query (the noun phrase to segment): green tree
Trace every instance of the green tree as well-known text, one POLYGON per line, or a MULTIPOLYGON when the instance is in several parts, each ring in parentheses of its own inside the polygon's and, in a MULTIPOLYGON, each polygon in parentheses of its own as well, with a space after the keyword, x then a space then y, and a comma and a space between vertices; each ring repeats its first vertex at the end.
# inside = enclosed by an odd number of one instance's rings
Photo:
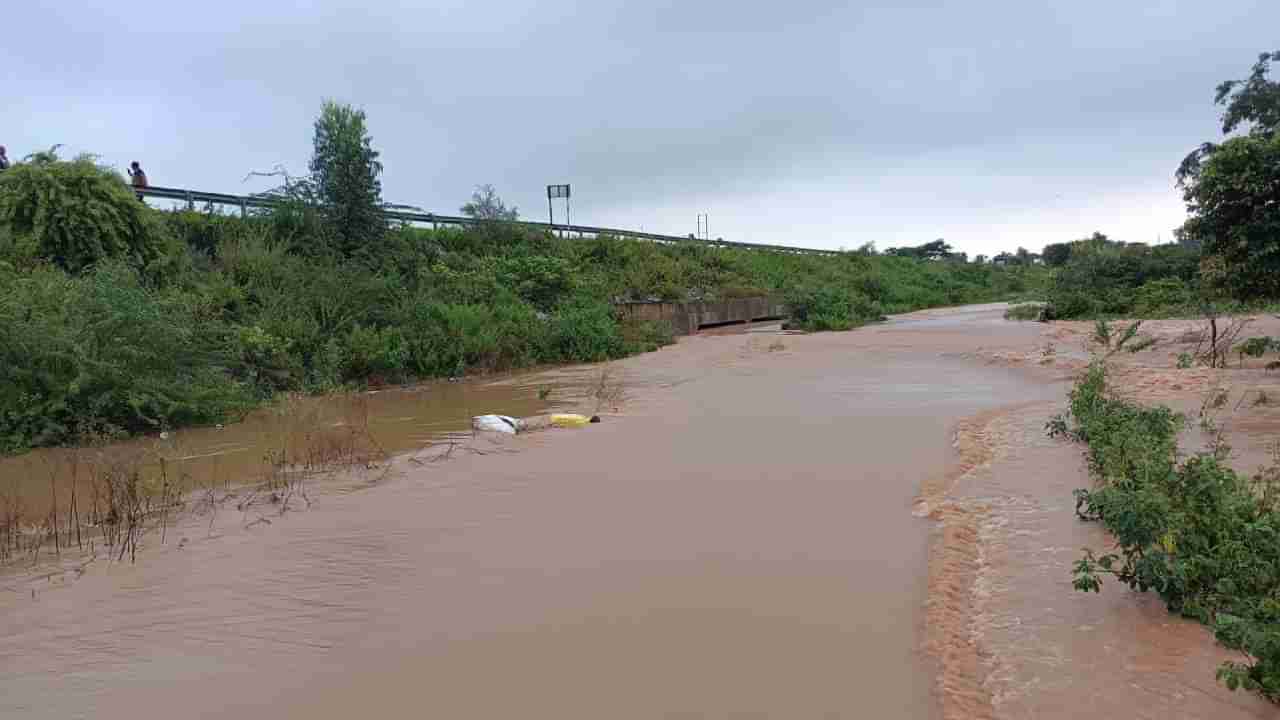
POLYGON ((1183 228, 1185 234, 1201 241, 1203 256, 1202 271, 1205 282, 1239 299, 1280 296, 1280 133, 1269 137, 1252 135, 1234 138, 1218 146, 1198 170, 1195 180, 1184 187, 1184 195, 1190 216, 1183 228))
POLYGON ((933 260, 950 257, 952 248, 944 239, 940 239, 914 247, 890 248, 885 254, 933 260))
POLYGON ((1280 61, 1279 51, 1261 54, 1247 79, 1223 82, 1216 88, 1215 103, 1226 107, 1222 119, 1222 133, 1228 134, 1247 128, 1246 132, 1220 144, 1206 143, 1186 157, 1176 173, 1190 216, 1178 234, 1180 244, 1202 247, 1205 283, 1242 300, 1275 295, 1280 291, 1280 161, 1280 83, 1268 78, 1271 62, 1280 61))
POLYGON ((366 113, 348 105, 326 100, 314 124, 313 153, 309 168, 316 196, 338 252, 348 257, 359 253, 361 249, 380 240, 386 231, 386 223, 381 213, 382 207, 380 176, 383 168, 366 127, 366 113))
POLYGON ((1052 267, 1059 267, 1066 264, 1071 256, 1071 245, 1067 243, 1055 243, 1044 246, 1042 255, 1045 265, 1052 267))
POLYGON ((463 205, 459 210, 466 216, 479 220, 514 221, 519 218, 518 209, 514 206, 508 208, 491 184, 478 185, 472 195, 471 201, 463 205))
POLYGON ((71 161, 58 160, 55 148, 32 156, 0 174, 0 257, 23 257, 49 261, 71 272, 77 272, 104 259, 119 258, 140 269, 157 261, 164 251, 160 229, 152 216, 117 173, 96 163, 92 156, 82 155, 71 161))

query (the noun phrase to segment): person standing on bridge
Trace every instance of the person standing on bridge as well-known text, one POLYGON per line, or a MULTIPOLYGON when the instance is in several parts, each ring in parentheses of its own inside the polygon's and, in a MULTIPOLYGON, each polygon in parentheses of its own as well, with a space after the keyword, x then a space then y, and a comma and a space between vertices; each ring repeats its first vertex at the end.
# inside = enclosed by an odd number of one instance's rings
POLYGON ((147 177, 140 165, 139 161, 133 161, 128 171, 133 187, 140 189, 145 189, 148 185, 147 177))
POLYGON ((7 170, 10 166, 10 162, 7 157, 6 150, 5 146, 0 146, 0 171, 7 170))
MULTIPOLYGON (((140 190, 148 187, 147 176, 141 167, 139 161, 133 161, 128 169, 128 173, 131 179, 131 183, 135 190, 140 190)), ((144 198, 140 192, 136 194, 140 201, 144 198)))

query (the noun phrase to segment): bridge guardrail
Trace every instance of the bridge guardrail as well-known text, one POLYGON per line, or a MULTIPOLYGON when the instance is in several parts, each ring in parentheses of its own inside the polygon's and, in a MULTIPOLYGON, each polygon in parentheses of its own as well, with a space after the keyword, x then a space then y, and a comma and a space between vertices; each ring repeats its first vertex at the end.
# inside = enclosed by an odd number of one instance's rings
MULTIPOLYGON (((646 240, 662 243, 694 242, 715 247, 726 247, 794 254, 838 256, 842 251, 823 249, 705 239, 667 235, 615 228, 522 221, 516 221, 519 225, 538 229, 589 236, 608 235, 646 240)), ((193 210, 197 203, 239 207, 243 216, 251 208, 269 208, 279 201, 269 197, 257 195, 240 195, 207 192, 180 188, 152 186, 134 189, 140 196, 184 202, 193 210)), ((382 210, 385 218, 410 223, 429 223, 435 226, 443 225, 464 226, 476 223, 474 218, 418 212, 390 208, 382 210)))

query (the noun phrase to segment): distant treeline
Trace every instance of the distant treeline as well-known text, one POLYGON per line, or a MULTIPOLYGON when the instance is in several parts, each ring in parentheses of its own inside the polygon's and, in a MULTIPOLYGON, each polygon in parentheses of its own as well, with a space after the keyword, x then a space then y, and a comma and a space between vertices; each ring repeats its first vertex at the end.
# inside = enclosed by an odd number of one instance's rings
POLYGON ((1182 159, 1174 174, 1188 209, 1189 219, 1175 231, 1176 244, 1156 246, 1118 242, 1096 233, 1086 240, 1048 245, 1042 252, 1043 263, 1055 269, 1046 316, 1066 318, 1086 318, 1123 315, 1198 315, 1233 308, 1250 308, 1280 300, 1280 84, 1269 78, 1270 64, 1280 60, 1280 52, 1262 53, 1245 79, 1222 82, 1215 90, 1215 102, 1224 108, 1221 130, 1226 139, 1219 143, 1206 142, 1182 159))

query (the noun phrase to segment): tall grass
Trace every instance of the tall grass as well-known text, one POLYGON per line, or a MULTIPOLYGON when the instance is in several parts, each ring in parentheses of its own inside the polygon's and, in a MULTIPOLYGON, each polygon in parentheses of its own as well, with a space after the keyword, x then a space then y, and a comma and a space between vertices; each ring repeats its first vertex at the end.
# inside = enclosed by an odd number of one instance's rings
POLYGON ((0 564, 17 562, 38 563, 42 556, 60 556, 68 551, 116 562, 135 559, 145 537, 167 542, 169 528, 191 516, 209 514, 211 530, 219 509, 232 504, 247 518, 262 518, 266 512, 279 514, 311 505, 308 482, 327 474, 352 469, 362 471, 378 469, 388 455, 370 429, 367 393, 343 393, 320 402, 295 394, 288 395, 269 410, 268 436, 257 473, 239 478, 219 478, 217 472, 197 485, 186 469, 191 455, 175 440, 167 438, 119 442, 107 435, 87 436, 83 445, 28 455, 22 465, 24 477, 9 477, 0 486, 0 564))

